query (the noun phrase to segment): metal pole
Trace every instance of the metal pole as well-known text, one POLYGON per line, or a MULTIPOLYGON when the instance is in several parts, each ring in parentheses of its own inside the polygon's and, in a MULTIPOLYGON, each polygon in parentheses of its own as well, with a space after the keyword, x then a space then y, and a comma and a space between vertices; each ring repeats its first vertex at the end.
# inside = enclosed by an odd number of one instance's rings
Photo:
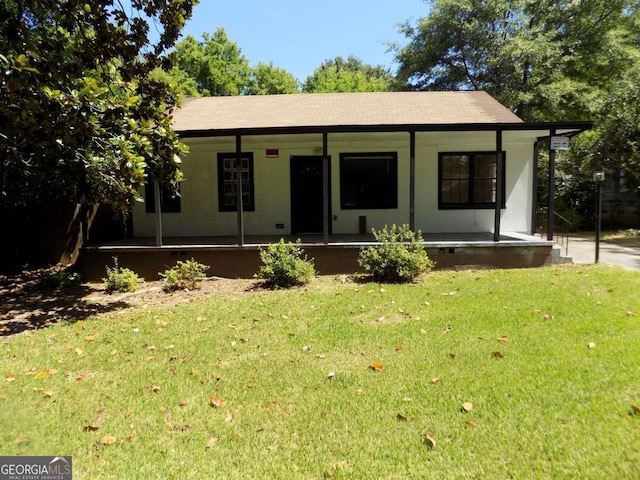
POLYGON ((601 228, 601 220, 602 198, 602 181, 598 181, 598 194, 596 216, 596 223, 595 230, 596 228, 595 255, 595 263, 599 263, 600 244, 601 228))

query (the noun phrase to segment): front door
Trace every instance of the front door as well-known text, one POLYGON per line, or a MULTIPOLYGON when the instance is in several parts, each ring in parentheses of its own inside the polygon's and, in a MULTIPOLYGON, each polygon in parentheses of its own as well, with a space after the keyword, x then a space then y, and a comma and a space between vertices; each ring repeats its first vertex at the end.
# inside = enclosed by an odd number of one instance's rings
POLYGON ((323 233, 323 156, 292 156, 290 164, 291 180, 291 234, 306 233, 323 233))

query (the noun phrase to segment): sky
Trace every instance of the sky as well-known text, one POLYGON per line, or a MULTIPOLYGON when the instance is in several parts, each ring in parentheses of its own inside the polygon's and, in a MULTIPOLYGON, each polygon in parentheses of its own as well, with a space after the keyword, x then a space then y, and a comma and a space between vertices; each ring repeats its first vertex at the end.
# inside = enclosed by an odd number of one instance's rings
POLYGON ((193 16, 183 30, 183 35, 192 34, 197 40, 202 40, 202 33, 211 33, 218 27, 224 28, 230 40, 238 44, 251 66, 273 62, 274 66, 286 69, 302 82, 326 60, 341 56, 345 58, 353 54, 365 63, 384 66, 395 72, 397 68, 393 53, 388 52, 388 44, 394 42, 403 45, 407 43, 406 37, 398 32, 398 24, 428 16, 428 5, 422 0, 200 0, 200 4, 194 8, 193 16))

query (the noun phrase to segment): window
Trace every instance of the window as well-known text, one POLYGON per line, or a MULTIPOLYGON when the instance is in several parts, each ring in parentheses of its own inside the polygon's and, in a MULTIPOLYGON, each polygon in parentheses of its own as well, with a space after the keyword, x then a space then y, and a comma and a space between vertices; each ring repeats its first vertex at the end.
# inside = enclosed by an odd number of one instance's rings
MULTIPOLYGON (((219 211, 223 212, 230 211, 237 211, 237 199, 238 187, 236 161, 236 153, 218 153, 218 189, 219 211)), ((241 153, 241 170, 243 209, 245 211, 255 211, 254 187, 253 158, 253 153, 241 153)))
MULTIPOLYGON (((495 208, 497 177, 497 154, 493 152, 486 152, 482 153, 441 153, 439 157, 439 209, 471 208, 479 209, 486 208, 495 208)), ((504 192, 505 155, 503 151, 502 156, 503 177, 502 182, 502 188, 504 192)), ((502 208, 506 207, 504 197, 502 203, 502 208)))
POLYGON ((342 209, 387 209, 398 208, 398 194, 397 153, 344 153, 340 155, 340 192, 342 209))
MULTIPOLYGON (((161 184, 161 196, 160 200, 161 204, 161 213, 180 213, 181 209, 181 199, 179 193, 179 188, 176 194, 161 184)), ((146 213, 155 213, 154 182, 153 177, 149 176, 145 185, 145 201, 146 213)))

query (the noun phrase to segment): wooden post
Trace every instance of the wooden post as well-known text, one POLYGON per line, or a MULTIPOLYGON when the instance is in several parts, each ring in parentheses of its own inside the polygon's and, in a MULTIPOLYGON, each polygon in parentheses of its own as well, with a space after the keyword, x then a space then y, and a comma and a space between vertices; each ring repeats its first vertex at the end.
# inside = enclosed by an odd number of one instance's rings
POLYGON ((241 135, 236 135, 236 152, 235 165, 236 169, 237 209, 237 227, 238 245, 243 246, 244 244, 244 228, 243 201, 242 178, 242 150, 241 135))
MULTIPOLYGON (((548 191, 548 197, 547 240, 549 241, 553 241, 554 235, 554 226, 555 204, 555 164, 556 154, 555 150, 551 149, 551 142, 549 143, 549 168, 548 191)), ((552 129, 550 133, 551 138, 556 135, 556 130, 552 129)))
POLYGON ((159 247, 163 245, 162 230, 161 198, 161 188, 159 179, 156 177, 154 177, 154 195, 155 217, 155 245, 159 247))
POLYGON ((415 197, 416 175, 416 135, 415 131, 410 131, 410 182, 409 186, 410 204, 409 219, 410 229, 415 232, 415 197))
POLYGON ((324 131, 323 136, 323 208, 323 240, 325 244, 329 243, 330 220, 329 203, 329 187, 330 183, 329 174, 328 139, 328 133, 324 131))
POLYGON ((500 242, 501 212, 504 195, 503 185, 504 170, 502 148, 503 150, 502 141, 502 131, 497 129, 496 134, 496 191, 494 223, 494 242, 500 242))

